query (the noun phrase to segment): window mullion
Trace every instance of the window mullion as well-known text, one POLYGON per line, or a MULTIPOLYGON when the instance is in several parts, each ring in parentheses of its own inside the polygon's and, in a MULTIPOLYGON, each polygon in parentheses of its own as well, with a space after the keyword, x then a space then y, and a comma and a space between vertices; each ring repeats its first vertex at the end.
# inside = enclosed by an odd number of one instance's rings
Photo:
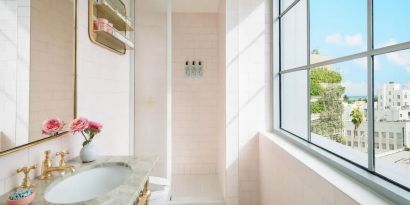
MULTIPOLYGON (((369 171, 374 172, 375 170, 375 162, 374 139, 374 72, 374 63, 372 55, 367 55, 367 71, 368 69, 367 77, 368 81, 367 85, 368 91, 367 89, 368 99, 367 105, 368 109, 367 119, 368 131, 368 167, 369 171)), ((373 0, 367 0, 367 50, 371 52, 374 48, 373 33, 373 0)))
MULTIPOLYGON (((309 142, 311 142, 311 105, 310 86, 310 69, 307 69, 307 106, 307 118, 308 116, 307 123, 307 127, 308 125, 307 132, 308 130, 307 137, 309 142)), ((307 0, 307 10, 306 14, 307 14, 306 18, 307 24, 307 65, 310 65, 310 0, 307 0)))

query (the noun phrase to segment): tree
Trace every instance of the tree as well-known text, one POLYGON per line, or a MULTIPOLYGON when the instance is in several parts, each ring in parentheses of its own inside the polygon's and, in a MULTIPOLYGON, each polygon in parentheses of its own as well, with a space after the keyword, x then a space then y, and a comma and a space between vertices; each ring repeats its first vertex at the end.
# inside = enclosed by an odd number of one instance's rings
POLYGON ((326 88, 320 96, 319 98, 321 103, 323 106, 323 110, 319 114, 319 118, 313 121, 312 122, 312 131, 318 134, 329 138, 340 143, 345 143, 344 137, 342 135, 344 126, 342 116, 343 110, 343 106, 341 98, 344 90, 342 86, 338 85, 339 86, 330 87, 326 88))
POLYGON ((343 96, 343 101, 348 103, 349 101, 349 97, 346 95, 343 96))
POLYGON ((351 121, 354 125, 354 136, 356 136, 357 130, 359 126, 360 126, 363 121, 363 114, 361 110, 357 107, 355 108, 351 111, 350 116, 352 118, 351 121))
POLYGON ((327 67, 321 67, 310 70, 310 94, 316 97, 316 101, 311 103, 311 112, 314 114, 318 114, 318 118, 312 121, 312 131, 322 136, 326 137, 339 143, 345 143, 343 132, 344 125, 342 116, 343 114, 343 104, 342 97, 346 89, 341 85, 342 77, 340 73, 327 67))

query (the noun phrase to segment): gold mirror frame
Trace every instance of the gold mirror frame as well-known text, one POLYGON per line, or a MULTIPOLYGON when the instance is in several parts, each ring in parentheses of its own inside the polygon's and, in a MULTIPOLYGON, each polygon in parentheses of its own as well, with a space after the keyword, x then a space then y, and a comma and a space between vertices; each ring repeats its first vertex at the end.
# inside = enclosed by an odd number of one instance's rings
MULTIPOLYGON (((78 22, 78 0, 74 0, 74 20, 74 36, 73 34, 74 40, 74 60, 73 58, 74 64, 73 70, 74 82, 74 89, 73 96, 74 94, 73 109, 73 115, 75 119, 77 115, 77 36, 78 28, 77 30, 78 22)), ((3 156, 16 152, 20 151, 39 144, 61 137, 69 133, 68 131, 65 131, 52 136, 47 137, 22 145, 0 152, 0 157, 3 156)))

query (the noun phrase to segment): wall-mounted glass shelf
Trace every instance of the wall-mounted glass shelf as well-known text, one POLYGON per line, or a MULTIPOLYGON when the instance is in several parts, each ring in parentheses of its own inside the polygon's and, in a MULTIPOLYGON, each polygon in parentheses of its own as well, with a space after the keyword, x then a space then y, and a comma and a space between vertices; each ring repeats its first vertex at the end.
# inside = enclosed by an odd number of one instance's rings
POLYGON ((109 1, 105 0, 98 0, 95 4, 95 6, 97 10, 97 17, 102 18, 108 19, 118 31, 132 31, 134 30, 132 21, 122 14, 121 12, 114 8, 114 7, 109 1))
POLYGON ((120 0, 89 0, 89 35, 92 42, 105 48, 115 52, 119 54, 125 54, 127 50, 131 50, 134 48, 134 44, 129 38, 129 31, 133 31, 133 24, 131 20, 127 17, 127 8, 125 4, 120 0), (107 22, 113 26, 111 33, 111 29, 107 29, 107 23, 103 23, 103 29, 101 29, 100 24, 102 22, 98 22, 99 26, 94 26, 94 21, 99 20, 107 22))
POLYGON ((104 42, 108 42, 112 46, 120 49, 124 49, 124 46, 126 50, 131 50, 134 48, 134 44, 124 36, 117 31, 114 30, 113 33, 105 32, 107 31, 98 30, 94 30, 94 32, 96 36, 96 40, 103 40, 104 42))

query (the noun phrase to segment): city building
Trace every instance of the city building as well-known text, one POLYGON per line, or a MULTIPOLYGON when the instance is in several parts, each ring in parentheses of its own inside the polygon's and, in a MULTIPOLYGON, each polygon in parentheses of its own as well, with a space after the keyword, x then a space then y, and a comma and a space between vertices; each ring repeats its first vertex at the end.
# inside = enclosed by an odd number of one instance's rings
MULTIPOLYGON (((389 83, 382 85, 377 94, 378 101, 375 104, 375 108, 374 112, 375 118, 374 131, 374 140, 376 153, 381 153, 395 150, 399 150, 410 146, 410 84, 402 85, 390 81, 389 83)), ((344 124, 344 134, 347 146, 349 146, 354 149, 366 152, 368 148, 367 138, 368 134, 367 119, 367 104, 363 102, 359 101, 351 104, 345 103, 343 116, 344 124), (355 126, 351 121, 350 114, 354 108, 359 108, 364 115, 363 122, 355 130, 355 126)))

